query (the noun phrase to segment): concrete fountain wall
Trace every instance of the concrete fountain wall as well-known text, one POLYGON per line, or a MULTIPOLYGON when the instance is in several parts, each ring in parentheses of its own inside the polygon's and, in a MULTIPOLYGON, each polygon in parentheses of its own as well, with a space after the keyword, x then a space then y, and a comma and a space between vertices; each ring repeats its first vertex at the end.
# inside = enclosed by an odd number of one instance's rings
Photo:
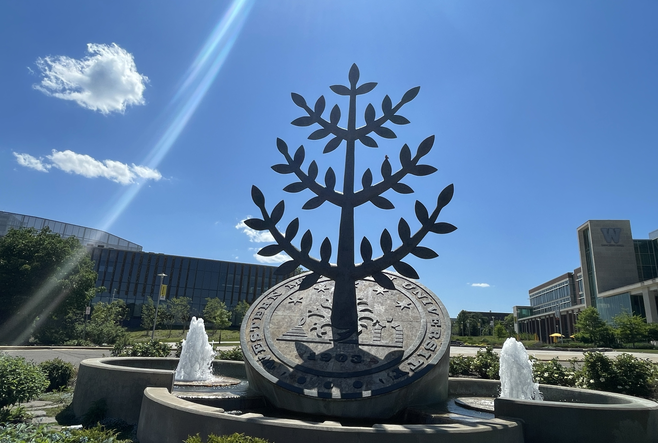
MULTIPOLYGON (((370 426, 344 426, 333 419, 318 421, 276 418, 249 413, 238 416, 224 413, 222 408, 206 406, 180 399, 171 394, 178 359, 148 358, 90 358, 81 363, 73 401, 74 412, 80 417, 96 400, 105 399, 108 406, 108 416, 138 424, 138 437, 141 443, 179 442, 196 433, 203 435, 239 432, 268 439, 274 443, 306 438, 323 440, 340 438, 342 443, 359 442, 486 442, 520 443, 525 442, 604 442, 658 442, 658 403, 634 397, 604 392, 540 385, 546 401, 540 402, 496 398, 494 405, 496 418, 476 419, 447 413, 437 424, 374 424, 370 426)), ((500 388, 499 381, 451 378, 449 382, 450 396, 496 397, 500 388)), ((229 377, 244 378, 244 363, 221 361, 214 364, 215 372, 229 377)))

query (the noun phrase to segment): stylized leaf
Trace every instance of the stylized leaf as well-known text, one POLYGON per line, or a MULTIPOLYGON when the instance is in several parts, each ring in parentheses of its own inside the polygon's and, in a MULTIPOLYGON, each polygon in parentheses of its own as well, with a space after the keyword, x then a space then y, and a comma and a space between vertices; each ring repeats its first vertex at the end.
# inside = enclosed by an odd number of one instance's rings
POLYGON ((387 156, 386 156, 384 161, 382 162, 381 171, 382 177, 386 179, 390 177, 392 172, 391 164, 390 163, 387 156))
POLYGON ((403 96, 401 100, 401 103, 407 103, 414 99, 417 95, 420 89, 420 87, 419 86, 411 89, 406 92, 403 96))
POLYGON ((314 161, 313 160, 309 166, 308 172, 308 176, 311 180, 315 180, 318 174, 318 167, 316 162, 314 161))
POLYGON ((411 163, 411 152, 409 147, 406 143, 401 149, 399 158, 402 166, 405 167, 411 163))
POLYGON ((376 148, 378 146, 375 140, 368 136, 362 136, 359 140, 362 144, 368 147, 376 148))
POLYGON ((280 221, 284 213, 285 208, 285 204, 283 200, 282 200, 274 207, 270 215, 270 217, 273 223, 276 224, 280 221))
POLYGON ((303 205, 302 209, 309 210, 315 209, 320 206, 325 202, 325 199, 317 196, 310 199, 303 205))
POLYGON ((371 91, 377 86, 377 82, 369 82, 363 84, 357 88, 356 93, 358 95, 365 94, 371 91))
POLYGON ((410 169, 410 174, 418 176, 424 176, 429 175, 437 171, 438 170, 434 167, 430 165, 417 165, 416 167, 411 170, 410 169))
POLYGON ((395 133, 390 129, 382 126, 375 129, 374 128, 374 132, 378 135, 383 138, 392 139, 397 137, 395 133))
POLYGON ((307 106, 306 103, 305 99, 300 95, 296 93, 291 93, 291 96, 294 103, 298 106, 302 108, 304 108, 307 106))
POLYGON ((277 164, 270 167, 276 172, 282 174, 289 174, 293 172, 293 170, 291 166, 286 164, 277 164))
POLYGON ((445 234, 450 233, 456 230, 458 228, 453 225, 449 223, 442 222, 438 222, 433 225, 429 230, 434 233, 439 234, 445 234))
POLYGON ((264 196, 262 193, 259 188, 258 188, 254 185, 251 190, 251 194, 252 200, 256 205, 258 208, 263 209, 265 205, 265 201, 264 196))
POLYGON ((313 272, 305 276, 299 286, 299 289, 302 290, 308 289, 310 288, 317 283, 317 281, 321 278, 321 274, 318 274, 313 272))
POLYGON ((378 284, 385 289, 393 290, 396 289, 394 284, 390 279, 388 276, 381 272, 377 272, 377 273, 372 274, 372 276, 376 283, 378 284))
POLYGON ((277 244, 273 244, 275 245, 269 245, 262 248, 256 253, 261 256, 268 257, 273 256, 279 253, 283 250, 283 247, 277 244))
POLYGON ((297 193, 302 191, 307 188, 307 186, 301 182, 296 182, 290 184, 282 189, 286 192, 293 193, 297 193))
POLYGON ((297 149, 297 150, 294 155, 293 159, 293 163, 298 166, 301 166, 304 160, 305 156, 305 151, 303 145, 297 149))
POLYGON ((364 262, 368 262, 372 260, 372 252, 373 254, 372 246, 368 239, 364 236, 361 242, 360 246, 360 250, 361 256, 364 262))
POLYGON ((322 262, 328 263, 331 257, 332 249, 331 243, 329 239, 325 238, 322 243, 320 247, 320 257, 322 262))
POLYGON ((355 87, 359 79, 360 75, 358 67, 356 64, 353 64, 350 69, 348 77, 350 83, 352 87, 355 87))
POLYGON ((308 136, 308 139, 313 140, 318 140, 324 138, 332 133, 327 129, 322 128, 315 131, 308 136))
POLYGON ((399 125, 405 125, 410 123, 410 121, 406 118, 402 116, 398 115, 393 115, 389 117, 389 120, 393 123, 399 125))
POLYGON ((298 126, 300 127, 309 126, 315 123, 315 119, 313 117, 309 116, 304 116, 296 119, 291 122, 292 125, 298 126))
POLYGON ((333 85, 329 88, 336 94, 345 96, 350 95, 350 89, 345 86, 341 85, 333 85))
POLYGON ((324 111, 326 105, 324 96, 320 96, 316 102, 314 106, 314 111, 317 119, 318 118, 319 118, 324 111))
POLYGON ((410 238, 411 236, 411 232, 410 228, 408 224, 404 218, 400 218, 400 220, 398 224, 398 232, 399 236, 403 243, 407 242, 410 238))
POLYGON ((290 274, 294 272, 298 266, 298 263, 294 260, 290 260, 282 264, 275 270, 274 274, 277 275, 286 275, 290 274))
POLYGON ((372 184, 373 178, 371 170, 367 168, 362 177, 362 185, 364 189, 369 188, 372 184))
POLYGON ((387 94, 383 99, 382 104, 382 110, 384 114, 389 114, 392 109, 392 103, 390 98, 387 94))
POLYGON ((331 152, 337 148, 338 148, 342 141, 343 140, 339 137, 335 137, 329 141, 326 145, 323 151, 323 153, 327 153, 331 152))
POLYGON ((365 110, 364 116, 366 124, 371 124, 375 119, 375 110, 372 104, 368 104, 365 110))
POLYGON ((396 192, 402 194, 409 194, 414 192, 412 188, 407 185, 403 183, 396 183, 392 185, 392 189, 396 192))
POLYGON ((278 138, 277 137, 277 142, 276 140, 278 150, 284 155, 288 153, 288 149, 287 145, 282 139, 278 138))
POLYGON ((425 225, 429 219, 429 217, 427 209, 421 202, 417 200, 415 204, 415 213, 417 218, 420 222, 421 224, 425 225))
POLYGON ((329 167, 326 172, 325 177, 325 185, 327 189, 333 190, 335 186, 336 182, 336 176, 332 168, 330 167, 329 167))
POLYGON ((341 113, 340 109, 338 105, 334 105, 330 114, 330 123, 336 125, 340 122, 341 113))
POLYGON ((370 201, 377 207, 385 210, 394 209, 394 205, 387 199, 381 196, 373 196, 370 201))
POLYGON ((454 192, 454 186, 452 183, 442 190, 437 200, 437 205, 440 209, 441 208, 445 207, 452 199, 454 192))
POLYGON ((429 153, 433 146, 434 140, 435 140, 435 136, 433 135, 429 137, 428 137, 420 143, 417 152, 418 157, 420 158, 424 156, 429 153))
POLYGON ((390 234, 387 229, 384 229, 384 230, 381 235, 380 240, 380 244, 381 248, 384 253, 388 253, 391 252, 392 248, 392 239, 390 234))
POLYGON ((420 246, 416 246, 410 253, 417 257, 423 259, 432 259, 438 257, 437 253, 431 249, 424 247, 420 246))
POLYGON ((250 219, 244 220, 244 224, 248 226, 250 228, 259 231, 266 230, 267 226, 264 220, 254 218, 250 219))
POLYGON ((414 268, 405 262, 399 261, 392 265, 395 270, 400 274, 408 278, 417 279, 420 278, 414 268))
POLYGON ((292 240, 296 235, 298 231, 299 225, 299 220, 300 219, 296 218, 287 226, 285 233, 285 237, 287 241, 292 241, 292 240))
POLYGON ((313 243, 311 230, 307 230, 302 237, 301 241, 300 242, 300 249, 303 254, 308 255, 313 243))

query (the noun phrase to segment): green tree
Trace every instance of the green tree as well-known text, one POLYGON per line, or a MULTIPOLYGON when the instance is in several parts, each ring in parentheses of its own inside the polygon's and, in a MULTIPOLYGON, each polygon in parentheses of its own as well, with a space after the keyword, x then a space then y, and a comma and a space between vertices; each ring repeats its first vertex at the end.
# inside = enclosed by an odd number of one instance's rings
POLYGON ((250 306, 244 299, 237 304, 233 310, 235 324, 240 325, 241 325, 242 321, 246 314, 250 306))
POLYGON ((0 238, 0 307, 0 340, 4 343, 15 344, 27 342, 31 333, 37 341, 46 344, 63 343, 76 337, 76 325, 80 320, 89 301, 94 295, 94 288, 97 276, 93 269, 93 264, 85 249, 74 236, 64 239, 46 227, 40 231, 32 228, 11 230, 4 237, 0 238))
POLYGON ((494 330, 494 334, 496 337, 500 339, 509 337, 509 335, 508 331, 503 324, 499 322, 495 325, 494 330))
POLYGON ((100 302, 94 305, 91 317, 91 321, 86 326, 86 338, 96 344, 113 344, 126 333, 126 329, 120 325, 126 318, 128 314, 128 308, 123 300, 118 299, 110 303, 106 303, 100 302))
POLYGON ((45 391, 49 384, 49 381, 45 373, 40 370, 34 363, 26 361, 23 357, 14 357, 4 354, 0 354, 0 408, 7 407, 19 402, 28 401, 45 391))
POLYGON ((191 306, 190 308, 191 299, 187 297, 177 297, 169 300, 168 299, 167 308, 173 318, 173 323, 182 323, 183 327, 183 335, 186 328, 186 324, 190 319, 190 314, 191 306))
POLYGON ((622 312, 622 313, 614 317, 613 321, 614 325, 617 329, 617 333, 619 338, 622 343, 631 343, 633 348, 636 341, 645 341, 648 333, 648 326, 645 320, 641 317, 637 315, 632 315, 627 312, 622 312))
POLYGON ((513 314, 508 314, 504 319, 502 323, 506 330, 509 338, 514 335, 515 335, 514 325, 515 321, 514 316, 513 314))
MULTIPOLYGON (((151 297, 147 297, 142 305, 141 310, 141 321, 140 325, 145 331, 145 335, 149 336, 148 335, 151 330, 152 330, 155 316, 155 306, 151 297)), ((160 317, 158 322, 160 325, 161 321, 160 317)))
POLYGON ((216 298, 206 298, 207 303, 203 311, 203 315, 206 320, 212 322, 215 332, 219 331, 218 341, 221 343, 221 329, 225 328, 231 325, 231 312, 227 310, 226 304, 222 301, 215 297, 216 298))
POLYGON ((592 342, 596 345, 609 345, 614 337, 611 329, 600 317, 597 309, 593 307, 589 307, 580 312, 577 319, 576 326, 581 336, 585 339, 592 342))

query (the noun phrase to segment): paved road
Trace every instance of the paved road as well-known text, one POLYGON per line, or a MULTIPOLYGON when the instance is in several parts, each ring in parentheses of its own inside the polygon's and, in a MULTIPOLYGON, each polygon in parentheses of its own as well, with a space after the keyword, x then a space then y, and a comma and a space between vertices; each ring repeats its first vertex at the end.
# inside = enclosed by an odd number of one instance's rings
MULTIPOLYGON (((575 358, 578 360, 583 360, 584 356, 582 352, 572 351, 542 350, 529 350, 527 354, 534 356, 539 360, 546 361, 556 358, 561 361, 566 361, 575 358)), ((479 348, 473 347, 451 346, 451 356, 459 355, 468 356, 475 356, 479 348)), ((631 352, 625 352, 639 358, 648 359, 655 363, 658 363, 658 354, 653 353, 631 352)), ((613 351, 603 353, 608 357, 613 358, 623 353, 621 352, 613 351)), ((493 350, 499 354, 500 349, 493 350)))
POLYGON ((32 348, 24 347, 0 347, 0 352, 6 353, 12 356, 21 356, 36 363, 39 363, 57 358, 72 363, 76 368, 83 359, 94 358, 107 357, 111 356, 111 348, 82 348, 60 347, 36 347, 32 348))
MULTIPOLYGON (((0 352, 5 352, 13 356, 22 356, 37 363, 53 359, 57 357, 78 366, 81 361, 88 358, 110 357, 111 353, 111 348, 81 348, 59 347, 38 348, 0 347, 0 352)), ((583 360, 583 353, 574 351, 532 350, 528 354, 535 356, 538 360, 546 361, 556 358, 562 361, 566 361, 575 358, 579 360, 583 360)), ((459 355, 470 356, 475 356, 479 348, 475 347, 471 347, 451 346, 451 356, 459 355)), ((634 352, 628 352, 636 357, 650 360, 655 363, 658 363, 658 354, 634 352)), ((221 349, 226 350, 231 349, 238 343, 223 343, 221 349)), ((604 353, 609 357, 613 358, 621 354, 621 352, 613 351, 604 353)), ((500 349, 496 349, 495 352, 500 352, 500 349)))

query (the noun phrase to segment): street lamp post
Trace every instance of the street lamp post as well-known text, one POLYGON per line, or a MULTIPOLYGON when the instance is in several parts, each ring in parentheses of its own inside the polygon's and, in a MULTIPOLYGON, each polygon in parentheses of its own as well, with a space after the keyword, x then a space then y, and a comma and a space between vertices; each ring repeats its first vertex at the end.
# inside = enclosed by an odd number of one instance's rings
POLYGON ((162 287, 164 276, 165 278, 167 274, 161 273, 157 275, 160 277, 160 284, 159 289, 156 306, 155 312, 154 319, 152 334, 151 338, 153 342, 154 341, 154 337, 157 321, 157 317, 160 299, 161 299, 162 287))

